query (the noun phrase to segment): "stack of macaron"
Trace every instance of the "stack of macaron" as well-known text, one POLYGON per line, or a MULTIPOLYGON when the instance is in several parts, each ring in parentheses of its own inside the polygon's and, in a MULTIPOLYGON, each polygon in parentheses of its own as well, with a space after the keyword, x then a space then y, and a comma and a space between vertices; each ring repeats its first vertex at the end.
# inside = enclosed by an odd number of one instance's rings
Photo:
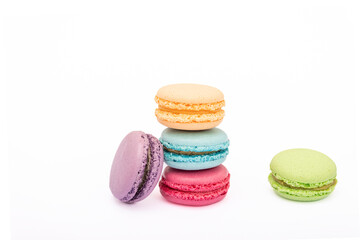
POLYGON ((226 168, 222 165, 228 154, 229 140, 225 132, 220 129, 215 127, 219 125, 224 117, 224 110, 221 108, 225 106, 224 96, 222 92, 216 88, 204 85, 192 84, 174 84, 163 87, 159 89, 156 95, 155 100, 158 105, 155 114, 159 122, 168 127, 163 131, 159 140, 163 146, 164 158, 165 163, 168 165, 165 169, 159 184, 160 191, 166 200, 183 205, 202 206, 218 202, 226 196, 229 186, 230 175, 226 168))

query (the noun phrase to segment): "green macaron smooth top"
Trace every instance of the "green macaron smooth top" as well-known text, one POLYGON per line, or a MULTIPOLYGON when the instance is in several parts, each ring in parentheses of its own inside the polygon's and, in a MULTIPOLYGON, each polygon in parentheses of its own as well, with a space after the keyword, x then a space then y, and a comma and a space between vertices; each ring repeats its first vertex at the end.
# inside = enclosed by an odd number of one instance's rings
POLYGON ((268 178, 271 185, 280 196, 290 199, 300 201, 313 201, 322 199, 328 196, 334 189, 337 181, 336 178, 336 165, 329 157, 322 153, 314 150, 300 148, 298 149, 291 149, 280 152, 271 160, 270 168, 272 172, 268 178))

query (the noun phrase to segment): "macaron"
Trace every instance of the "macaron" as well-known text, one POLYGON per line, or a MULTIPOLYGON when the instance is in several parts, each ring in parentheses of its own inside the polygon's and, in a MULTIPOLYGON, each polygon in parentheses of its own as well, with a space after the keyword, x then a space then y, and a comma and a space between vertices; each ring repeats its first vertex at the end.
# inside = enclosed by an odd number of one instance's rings
POLYGON ((336 165, 329 157, 322 153, 311 149, 302 149, 291 149, 280 152, 273 158, 270 165, 271 173, 268 178, 271 185, 277 194, 287 199, 298 201, 316 201, 327 197, 334 189, 337 182, 336 175, 336 165))
POLYGON ((157 184, 160 178, 164 159, 162 146, 158 139, 151 135, 140 131, 132 131, 122 141, 116 152, 111 168, 110 179, 110 189, 113 195, 122 202, 129 203, 137 202, 147 197, 153 190, 157 184))
POLYGON ((228 154, 229 140, 225 132, 220 129, 216 128, 200 131, 189 131, 177 130, 169 128, 166 128, 162 133, 159 140, 163 144, 165 163, 169 166, 177 169, 188 170, 198 170, 212 168, 217 166, 224 162, 228 154))
POLYGON ((184 205, 199 206, 203 206, 212 204, 221 201, 226 195, 230 185, 230 175, 227 169, 222 164, 221 166, 205 170, 193 171, 187 171, 166 167, 163 173, 162 178, 159 184, 161 194, 162 194, 165 199, 171 202, 184 205))
POLYGON ((191 84, 171 84, 163 87, 159 89, 156 95, 155 100, 158 105, 158 107, 155 112, 156 117, 160 123, 170 128, 185 130, 199 130, 210 129, 220 124, 224 117, 225 113, 222 109, 225 105, 224 96, 222 92, 216 88, 207 85, 191 84))

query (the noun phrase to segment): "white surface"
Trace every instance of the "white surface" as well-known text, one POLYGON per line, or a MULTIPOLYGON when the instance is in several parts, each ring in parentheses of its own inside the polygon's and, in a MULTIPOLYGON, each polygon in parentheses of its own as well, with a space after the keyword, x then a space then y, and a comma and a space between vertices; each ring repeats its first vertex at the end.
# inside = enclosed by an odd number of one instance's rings
POLYGON ((84 1, 62 1, 58 5, 52 1, 2 2, 1 9, 7 90, 11 202, 11 230, 13 239, 145 239, 159 239, 163 236, 179 239, 185 236, 204 236, 208 239, 271 238, 293 238, 359 237, 359 152, 355 149, 359 144, 359 111, 356 116, 360 59, 360 27, 359 6, 356 1, 250 1, 246 3, 233 2, 161 1, 94 2, 84 1), (228 135, 231 141, 230 152, 225 164, 232 175, 230 190, 225 200, 212 206, 197 208, 180 206, 166 202, 161 196, 157 187, 149 198, 137 204, 131 205, 122 204, 113 198, 108 188, 108 177, 113 156, 120 141, 131 130, 141 130, 159 136, 164 127, 156 121, 154 97, 158 88, 164 85, 179 82, 203 83, 217 87, 225 93, 226 117, 220 126, 228 135), (330 197, 319 202, 303 203, 288 201, 276 196, 267 181, 270 159, 281 150, 295 147, 305 147, 315 149, 328 155, 337 163, 339 185, 330 197))
MULTIPOLYGON (((0 67, 0 190, 1 188, 0 197, 0 238, 5 240, 10 238, 10 207, 9 194, 10 196, 9 187, 9 182, 8 149, 7 129, 6 108, 6 94, 5 73, 2 67, 0 67)), ((4 32, 0 31, 0 66, 5 66, 5 57, 3 53, 2 40, 3 33, 4 32)))

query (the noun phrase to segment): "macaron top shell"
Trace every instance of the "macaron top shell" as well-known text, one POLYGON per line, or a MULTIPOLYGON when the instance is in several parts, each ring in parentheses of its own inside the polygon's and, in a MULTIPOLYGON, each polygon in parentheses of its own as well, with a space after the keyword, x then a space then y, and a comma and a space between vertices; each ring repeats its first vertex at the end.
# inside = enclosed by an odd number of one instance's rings
POLYGON ((283 151, 277 154, 272 160, 270 166, 271 171, 277 178, 281 178, 286 179, 292 181, 306 183, 318 183, 325 182, 332 179, 336 178, 336 165, 329 157, 322 153, 314 150, 308 149, 302 149, 291 149, 283 151))
POLYGON ((141 181, 141 176, 137 173, 138 169, 142 169, 144 164, 146 164, 148 146, 149 142, 147 137, 144 137, 145 133, 138 131, 130 133, 124 138, 119 146, 114 158, 111 170, 110 179, 110 188, 115 196, 119 199, 126 201, 131 199, 135 195, 137 187, 141 181))
POLYGON ((165 168, 163 175, 163 177, 167 182, 172 183, 187 185, 207 185, 216 183, 221 182, 228 177, 229 173, 223 165, 219 165, 218 167, 212 168, 207 170, 189 171, 180 170, 168 167, 165 168))
POLYGON ((224 96, 222 92, 216 88, 210 86, 197 84, 189 84, 185 83, 183 84, 174 84, 165 86, 159 89, 156 96, 159 98, 170 101, 175 102, 194 104, 212 103, 224 101, 224 96))
POLYGON ((175 150, 181 151, 188 150, 196 152, 207 151, 215 151, 225 149, 229 146, 229 141, 227 136, 225 132, 220 129, 216 128, 204 131, 185 131, 168 128, 162 132, 160 140, 164 145, 166 147, 175 150))

